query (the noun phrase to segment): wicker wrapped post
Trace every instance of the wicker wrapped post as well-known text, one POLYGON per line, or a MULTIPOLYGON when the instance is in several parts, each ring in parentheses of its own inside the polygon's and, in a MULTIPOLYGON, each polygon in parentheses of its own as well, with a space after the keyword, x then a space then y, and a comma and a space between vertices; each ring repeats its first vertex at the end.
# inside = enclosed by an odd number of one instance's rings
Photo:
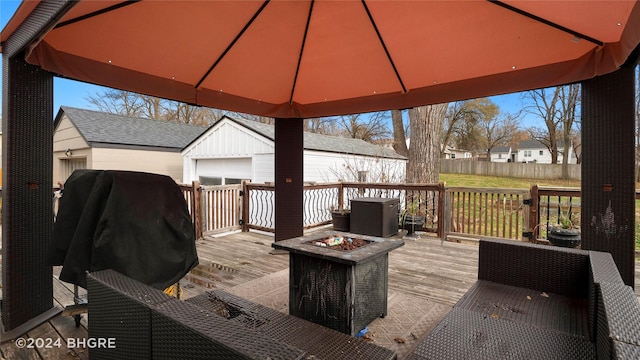
POLYGON ((634 84, 635 66, 627 65, 613 73, 597 77, 582 83, 582 208, 581 219, 582 249, 611 252, 626 285, 634 286, 635 261, 634 257, 635 241, 634 237, 635 211, 635 141, 635 99, 634 84))
POLYGON ((275 240, 278 241, 303 235, 303 123, 302 119, 290 119, 278 118, 275 122, 275 136, 276 140, 275 151, 275 240))

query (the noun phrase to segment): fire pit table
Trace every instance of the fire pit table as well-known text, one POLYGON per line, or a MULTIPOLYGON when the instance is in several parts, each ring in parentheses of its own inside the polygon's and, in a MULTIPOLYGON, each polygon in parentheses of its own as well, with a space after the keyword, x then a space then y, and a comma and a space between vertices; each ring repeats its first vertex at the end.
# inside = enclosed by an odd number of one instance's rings
POLYGON ((333 231, 329 231, 276 242, 271 245, 275 248, 290 251, 289 314, 330 328, 354 336, 376 318, 387 316, 388 264, 388 252, 404 245, 404 241, 333 231))

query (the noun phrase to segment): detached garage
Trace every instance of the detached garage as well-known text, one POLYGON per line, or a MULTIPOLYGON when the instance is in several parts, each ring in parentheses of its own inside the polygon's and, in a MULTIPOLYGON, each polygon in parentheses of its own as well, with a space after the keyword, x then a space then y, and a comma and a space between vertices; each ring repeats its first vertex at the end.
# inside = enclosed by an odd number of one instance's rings
POLYGON ((151 119, 132 117, 64 106, 59 111, 54 122, 53 149, 53 183, 64 182, 75 169, 123 170, 140 171, 167 175, 180 183, 183 172, 180 151, 206 130, 205 127, 151 119))
MULTIPOLYGON (((274 144, 275 126, 249 120, 224 116, 201 135, 183 149, 183 180, 187 182, 198 180, 204 185, 219 185, 240 183, 243 179, 258 183, 274 182, 274 144)), ((399 155, 391 149, 375 145, 362 140, 330 136, 305 132, 304 137, 304 182, 362 181, 379 182, 403 182, 405 178, 406 158, 399 155)))

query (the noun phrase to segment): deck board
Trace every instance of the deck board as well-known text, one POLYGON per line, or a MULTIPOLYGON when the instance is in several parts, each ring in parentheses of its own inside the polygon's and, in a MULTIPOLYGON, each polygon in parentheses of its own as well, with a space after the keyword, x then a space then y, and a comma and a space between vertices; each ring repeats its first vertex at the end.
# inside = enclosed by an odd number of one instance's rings
MULTIPOLYGON (((414 322, 403 325, 412 336, 430 331, 429 324, 436 321, 475 283, 477 275, 478 249, 477 244, 445 242, 425 234, 418 240, 406 240, 404 246, 389 253, 389 314, 393 314, 405 308, 431 306, 431 311, 420 308, 422 320, 408 318, 403 321, 414 322)), ((289 260, 288 255, 271 255, 273 235, 257 232, 229 234, 215 237, 208 236, 197 241, 197 246, 201 271, 194 279, 205 282, 205 286, 189 280, 189 275, 181 281, 182 297, 187 298, 200 294, 215 287, 227 290, 251 293, 252 280, 268 283, 268 279, 275 279, 278 287, 268 290, 260 290, 262 297, 267 298, 272 294, 281 293, 270 300, 278 310, 286 311, 286 297, 281 294, 285 290, 289 260)), ((70 338, 87 338, 88 315, 83 313, 80 327, 76 328, 73 317, 59 315, 29 332, 23 337, 51 337, 66 340, 70 338)), ((88 359, 87 349, 69 349, 64 346, 60 349, 19 349, 12 341, 0 345, 0 353, 3 359, 88 359)), ((57 279, 61 268, 55 266, 53 279, 54 303, 62 307, 73 304, 73 286, 57 279)), ((372 333, 375 342, 404 354, 413 340, 407 336, 407 344, 399 344, 391 337, 382 335, 384 326, 374 325, 372 333)), ((636 265, 636 284, 640 284, 640 265, 636 265)), ((636 295, 640 297, 640 291, 637 286, 636 295)))

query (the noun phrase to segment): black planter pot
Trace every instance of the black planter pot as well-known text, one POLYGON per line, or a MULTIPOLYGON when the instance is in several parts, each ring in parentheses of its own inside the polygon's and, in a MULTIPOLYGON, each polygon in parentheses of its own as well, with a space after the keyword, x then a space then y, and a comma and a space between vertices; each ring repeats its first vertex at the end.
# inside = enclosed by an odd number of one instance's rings
POLYGON ((331 212, 333 225, 334 230, 339 231, 349 232, 350 230, 350 212, 331 212))
POLYGON ((424 223, 423 217, 418 215, 405 215, 403 219, 403 229, 407 230, 407 236, 409 236, 413 234, 417 231, 422 231, 424 223))
POLYGON ((555 246, 564 247, 574 248, 580 245, 581 240, 580 231, 576 229, 557 229, 551 229, 548 231, 547 238, 551 244, 555 246))

